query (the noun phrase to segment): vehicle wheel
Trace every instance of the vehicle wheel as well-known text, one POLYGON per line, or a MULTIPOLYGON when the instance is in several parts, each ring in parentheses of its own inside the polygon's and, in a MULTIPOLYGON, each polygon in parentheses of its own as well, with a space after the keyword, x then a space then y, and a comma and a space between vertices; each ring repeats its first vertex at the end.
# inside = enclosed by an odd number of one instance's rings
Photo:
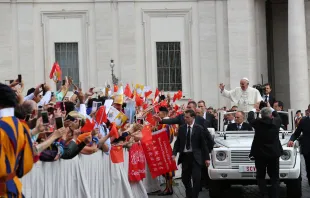
POLYGON ((209 194, 210 198, 220 198, 222 194, 223 186, 222 187, 222 182, 217 180, 210 180, 209 187, 209 194))
POLYGON ((286 185, 287 189, 287 197, 290 198, 300 198, 302 195, 302 179, 301 175, 296 179, 295 179, 287 181, 286 185))

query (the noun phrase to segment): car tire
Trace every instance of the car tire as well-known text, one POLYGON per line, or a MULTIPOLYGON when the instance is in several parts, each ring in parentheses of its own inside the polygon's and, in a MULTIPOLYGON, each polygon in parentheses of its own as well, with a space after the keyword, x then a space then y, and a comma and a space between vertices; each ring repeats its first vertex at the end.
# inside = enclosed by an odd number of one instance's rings
POLYGON ((221 198, 223 188, 222 183, 221 181, 215 180, 210 180, 209 187, 209 194, 210 198, 221 198))
POLYGON ((288 180, 286 184, 287 190, 287 197, 290 198, 301 198, 302 196, 302 179, 301 174, 297 179, 289 180, 288 180))

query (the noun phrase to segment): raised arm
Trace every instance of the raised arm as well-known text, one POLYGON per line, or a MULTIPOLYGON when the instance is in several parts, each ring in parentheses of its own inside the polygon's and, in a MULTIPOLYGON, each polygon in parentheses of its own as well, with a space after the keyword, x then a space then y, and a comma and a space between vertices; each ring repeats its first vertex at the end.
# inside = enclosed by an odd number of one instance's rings
POLYGON ((180 116, 182 115, 180 115, 174 118, 167 119, 163 119, 158 123, 163 124, 177 124, 182 125, 183 123, 181 121, 181 117, 180 116))
POLYGON ((300 122, 300 123, 295 131, 292 135, 290 139, 290 141, 294 142, 298 137, 299 139, 301 132, 303 131, 302 128, 302 124, 303 126, 302 122, 305 120, 303 118, 300 122))
POLYGON ((233 102, 238 102, 234 99, 235 95, 235 91, 236 89, 231 90, 229 91, 225 89, 225 86, 222 82, 219 86, 221 95, 227 98, 228 98, 233 102))

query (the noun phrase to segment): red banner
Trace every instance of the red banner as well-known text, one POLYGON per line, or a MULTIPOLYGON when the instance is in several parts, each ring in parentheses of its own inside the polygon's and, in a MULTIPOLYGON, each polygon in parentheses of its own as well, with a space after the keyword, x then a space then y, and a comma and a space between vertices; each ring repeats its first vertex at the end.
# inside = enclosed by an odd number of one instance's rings
POLYGON ((139 181, 145 178, 146 177, 145 172, 145 158, 143 150, 141 144, 137 143, 136 143, 134 144, 133 144, 129 151, 129 172, 128 170, 129 177, 129 181, 139 181))
POLYGON ((155 178, 161 175, 172 171, 177 170, 176 162, 172 159, 172 149, 170 144, 169 141, 167 133, 166 128, 164 128, 152 134, 152 141, 149 141, 142 144, 143 149, 152 177, 155 178))

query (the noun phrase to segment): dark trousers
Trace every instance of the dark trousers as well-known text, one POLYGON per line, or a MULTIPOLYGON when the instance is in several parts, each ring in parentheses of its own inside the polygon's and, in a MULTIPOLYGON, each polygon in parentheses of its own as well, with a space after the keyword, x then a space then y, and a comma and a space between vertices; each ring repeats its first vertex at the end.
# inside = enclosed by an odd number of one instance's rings
POLYGON ((196 162, 195 160, 192 152, 188 153, 183 153, 182 172, 182 181, 185 187, 186 191, 186 197, 189 198, 198 198, 201 186, 200 187, 201 173, 201 165, 196 162), (191 178, 193 181, 193 185, 192 187, 191 178))
POLYGON ((204 165, 203 164, 201 171, 201 187, 203 187, 208 188, 209 184, 209 180, 210 180, 208 173, 208 167, 207 167, 204 165))
POLYGON ((305 160, 305 164, 306 168, 305 166, 306 169, 308 181, 309 185, 310 185, 310 180, 309 182, 310 178, 310 153, 305 154, 303 155, 305 160))
POLYGON ((279 158, 269 158, 259 157, 255 157, 255 164, 257 173, 256 176, 259 188, 262 195, 266 195, 268 191, 267 190, 265 177, 266 175, 266 169, 267 167, 267 172, 270 178, 271 182, 271 194, 270 198, 279 198, 279 158))

